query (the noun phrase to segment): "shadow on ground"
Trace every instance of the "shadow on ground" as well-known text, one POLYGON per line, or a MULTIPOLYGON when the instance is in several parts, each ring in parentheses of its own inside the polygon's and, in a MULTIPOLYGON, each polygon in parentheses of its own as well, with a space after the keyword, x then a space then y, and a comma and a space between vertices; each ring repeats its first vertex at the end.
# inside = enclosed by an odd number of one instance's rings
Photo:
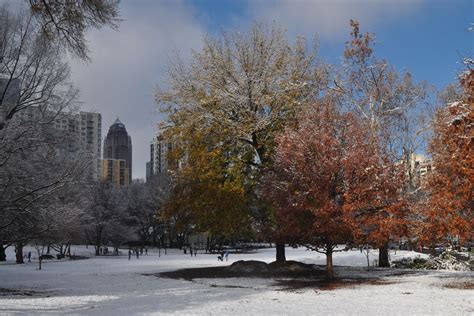
MULTIPOLYGON (((383 285, 396 283, 395 281, 383 279, 386 275, 382 275, 379 273, 354 273, 339 273, 339 276, 330 279, 326 278, 326 272, 323 266, 312 265, 294 261, 288 261, 282 264, 274 262, 269 264, 259 261, 238 261, 230 266, 224 267, 213 267, 184 269, 153 274, 147 274, 163 278, 182 279, 193 282, 197 279, 219 279, 242 278, 254 278, 269 279, 276 290, 282 291, 296 291, 309 289, 322 290, 333 290, 341 288, 349 288, 364 285, 383 285)), ((244 288, 241 286, 230 284, 215 284, 211 283, 207 286, 214 287, 237 288, 244 288)), ((396 275, 404 275, 403 271, 397 271, 396 275)), ((336 271, 340 270, 344 270, 345 267, 336 267, 336 271)), ((406 274, 412 274, 412 271, 406 271, 406 274)))

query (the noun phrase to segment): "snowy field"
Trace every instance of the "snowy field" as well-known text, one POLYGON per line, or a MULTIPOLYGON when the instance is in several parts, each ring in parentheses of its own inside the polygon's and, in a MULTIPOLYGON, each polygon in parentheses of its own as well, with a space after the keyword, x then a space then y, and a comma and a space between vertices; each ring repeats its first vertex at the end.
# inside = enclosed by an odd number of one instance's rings
MULTIPOLYGON (((173 250, 159 257, 156 251, 149 251, 149 255, 128 261, 127 256, 115 257, 93 257, 93 247, 72 247, 73 253, 91 256, 91 259, 75 261, 44 261, 43 270, 38 271, 36 259, 31 263, 17 265, 13 263, 13 249, 6 250, 9 261, 0 264, 0 315, 37 314, 144 315, 152 314, 201 315, 326 315, 343 314, 376 315, 420 315, 474 315, 474 289, 455 289, 444 286, 452 283, 473 282, 474 272, 454 272, 420 271, 402 275, 398 269, 378 269, 365 273, 366 257, 358 251, 336 253, 334 259, 335 265, 361 268, 336 268, 340 276, 353 273, 380 275, 388 281, 385 285, 357 285, 331 290, 306 289, 293 291, 283 290, 277 287, 272 279, 247 278, 229 279, 195 279, 191 281, 160 278, 150 274, 178 269, 227 265, 238 260, 259 260, 269 262, 274 261, 275 249, 264 249, 252 254, 231 254, 228 262, 218 262, 216 255, 199 254, 195 258, 173 250), (8 294, 5 289, 17 291, 8 294)), ((287 248, 287 259, 318 264, 325 264, 324 255, 302 249, 287 248)), ((399 250, 396 255, 391 251, 391 260, 420 254, 399 250)), ((378 253, 374 252, 372 260, 376 259, 378 253)))

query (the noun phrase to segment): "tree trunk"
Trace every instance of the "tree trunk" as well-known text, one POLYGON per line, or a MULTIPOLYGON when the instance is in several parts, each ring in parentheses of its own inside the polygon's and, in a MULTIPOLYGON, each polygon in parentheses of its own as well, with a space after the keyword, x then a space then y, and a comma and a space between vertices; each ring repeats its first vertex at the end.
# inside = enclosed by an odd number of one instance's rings
POLYGON ((100 250, 99 252, 100 246, 96 245, 98 246, 95 246, 95 255, 98 256, 100 255, 100 250))
POLYGON ((407 244, 407 249, 405 250, 412 251, 413 251, 413 245, 411 239, 408 239, 407 244))
POLYGON ((18 242, 15 247, 16 255, 16 263, 18 264, 22 264, 24 263, 23 256, 23 246, 24 246, 22 242, 18 242))
POLYGON ((367 246, 367 250, 366 248, 365 252, 367 263, 367 268, 370 269, 370 249, 368 248, 368 244, 367 246))
POLYGON ((42 261, 41 257, 39 257, 38 264, 39 264, 38 269, 38 270, 42 270, 42 261))
POLYGON ((332 279, 334 276, 333 262, 333 258, 332 256, 333 252, 332 249, 330 249, 326 251, 326 267, 327 277, 328 279, 332 279))
POLYGON ((379 248, 379 262, 378 266, 381 267, 390 267, 390 265, 388 255, 388 244, 385 244, 385 245, 379 248))
POLYGON ((283 243, 276 243, 276 262, 277 262, 281 263, 286 262, 285 249, 285 244, 283 243))
POLYGON ((0 262, 6 261, 6 255, 4 246, 1 242, 0 244, 0 262))

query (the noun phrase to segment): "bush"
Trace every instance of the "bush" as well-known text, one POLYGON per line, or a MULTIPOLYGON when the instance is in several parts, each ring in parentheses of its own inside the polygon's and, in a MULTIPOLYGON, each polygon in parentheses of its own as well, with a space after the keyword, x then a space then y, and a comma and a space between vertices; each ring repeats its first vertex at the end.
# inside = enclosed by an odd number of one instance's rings
POLYGON ((392 263, 392 267, 396 268, 405 269, 416 269, 439 270, 445 270, 466 271, 473 270, 474 265, 473 260, 468 261, 466 257, 466 260, 465 260, 451 249, 447 248, 438 256, 432 256, 428 259, 418 258, 405 258, 401 260, 395 261, 392 263))

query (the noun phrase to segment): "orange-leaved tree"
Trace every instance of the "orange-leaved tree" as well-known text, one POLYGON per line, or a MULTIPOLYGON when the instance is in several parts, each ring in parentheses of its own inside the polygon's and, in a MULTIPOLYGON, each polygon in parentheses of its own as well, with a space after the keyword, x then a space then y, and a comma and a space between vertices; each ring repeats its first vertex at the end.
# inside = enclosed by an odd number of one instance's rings
POLYGON ((429 194, 428 201, 424 208, 421 235, 421 240, 433 246, 437 243, 450 244, 473 239, 474 191, 474 132, 473 128, 474 122, 474 71, 470 70, 463 74, 461 81, 465 91, 463 99, 439 110, 434 123, 434 135, 429 147, 432 155, 432 165, 433 171, 428 175, 427 184, 427 190, 429 194))
POLYGON ((363 195, 371 184, 368 177, 377 157, 372 157, 376 150, 366 123, 351 113, 343 113, 329 100, 322 103, 312 105, 300 115, 297 127, 287 129, 277 137, 277 145, 273 169, 264 180, 264 191, 268 201, 274 208, 280 231, 286 234, 287 240, 291 240, 296 244, 301 244, 326 255, 327 276, 331 278, 334 274, 332 256, 338 244, 350 243, 353 238, 355 219, 353 208, 357 205, 355 195, 363 195), (346 209, 346 200, 350 200, 353 206, 346 209))
POLYGON ((369 246, 384 250, 379 252, 379 266, 385 267, 389 266, 389 262, 387 245, 391 240, 395 240, 407 235, 409 211, 408 203, 402 191, 406 176, 403 164, 393 162, 384 151, 382 146, 372 143, 366 150, 365 156, 361 156, 359 163, 365 165, 366 169, 355 167, 350 174, 353 178, 348 183, 349 187, 345 195, 345 200, 344 210, 352 214, 353 220, 354 244, 361 246, 367 246, 367 260, 368 256, 369 246))
MULTIPOLYGON (((426 128, 425 124, 426 118, 431 113, 430 108, 426 103, 428 96, 428 86, 425 82, 416 83, 409 72, 401 72, 389 64, 386 60, 378 58, 374 53, 374 35, 370 33, 361 33, 358 22, 351 20, 351 39, 347 44, 344 53, 344 73, 336 86, 346 106, 365 121, 371 133, 372 141, 377 151, 372 154, 376 160, 368 183, 372 182, 375 190, 369 189, 369 196, 374 196, 373 200, 364 200, 362 204, 368 204, 361 209, 370 209, 370 213, 362 210, 362 214, 367 214, 364 220, 370 228, 361 236, 369 237, 379 245, 379 266, 389 266, 388 249, 389 236, 399 235, 404 227, 400 221, 405 217, 407 208, 401 204, 399 192, 402 174, 400 168, 410 165, 410 157, 415 153, 422 143, 423 132, 426 128), (383 244, 378 242, 383 240, 387 241, 383 244), (404 164, 397 164, 401 160, 404 164)), ((410 188, 403 193, 407 199, 414 193, 415 188, 410 188)), ((406 169, 407 175, 406 182, 410 183, 413 177, 410 169, 406 169)))

